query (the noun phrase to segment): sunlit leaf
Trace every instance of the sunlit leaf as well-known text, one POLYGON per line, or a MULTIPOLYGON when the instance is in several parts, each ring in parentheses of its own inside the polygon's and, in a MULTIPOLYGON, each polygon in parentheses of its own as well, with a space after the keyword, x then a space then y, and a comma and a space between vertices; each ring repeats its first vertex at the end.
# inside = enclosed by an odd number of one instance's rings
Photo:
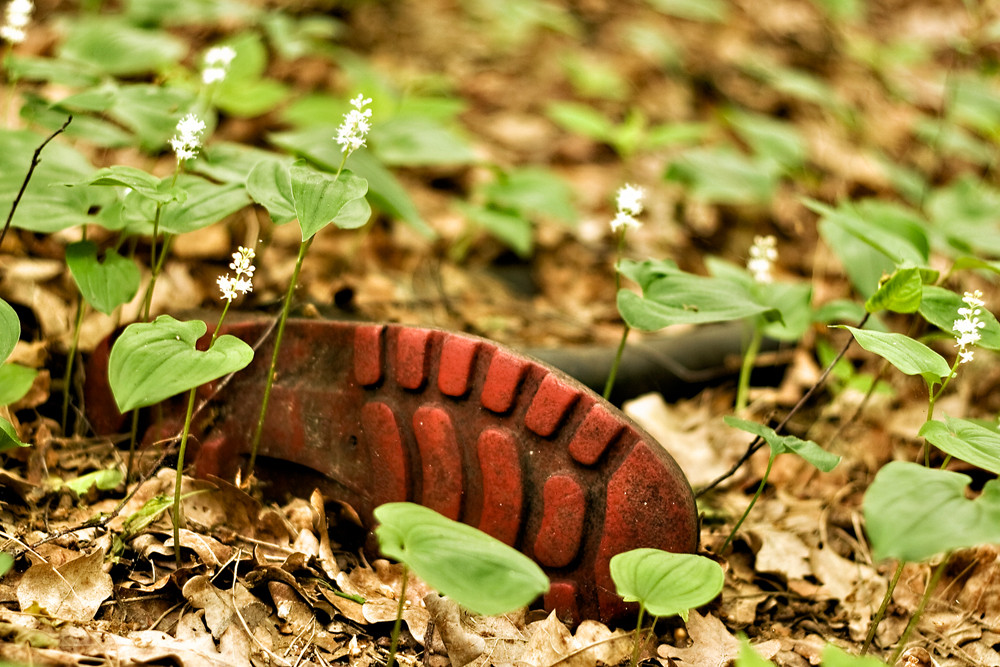
POLYGON ((1000 433, 994 430, 964 419, 946 417, 944 421, 932 420, 925 422, 919 432, 920 436, 949 455, 991 472, 1000 474, 1000 433))
POLYGON ((296 214, 301 229, 303 242, 308 240, 326 225, 333 223, 342 228, 349 229, 362 226, 371 214, 367 205, 348 207, 350 203, 364 198, 368 187, 367 181, 344 169, 337 178, 319 171, 309 166, 303 161, 298 161, 290 167, 291 190, 296 214))
POLYGON ((721 592, 724 582, 724 573, 719 564, 709 558, 693 554, 678 554, 650 548, 640 548, 617 554, 610 559, 610 572, 618 593, 625 601, 638 602, 653 616, 666 616, 679 615, 686 621, 690 609, 699 607, 711 601, 721 592))
POLYGON ((247 191, 253 200, 266 208, 273 221, 280 224, 295 219, 296 215, 294 199, 292 194, 291 179, 289 165, 277 160, 262 160, 252 170, 247 177, 246 184, 247 191))
POLYGON ((5 301, 0 298, 0 362, 5 361, 13 351, 20 336, 20 320, 15 310, 5 301))
POLYGON ((28 447, 29 445, 21 441, 14 427, 7 419, 0 417, 0 453, 14 449, 24 447, 28 447))
MULTIPOLYGON (((952 291, 941 287, 928 285, 924 287, 919 312, 926 320, 951 336, 955 335, 953 326, 955 321, 962 318, 958 313, 958 309, 966 306, 960 295, 952 291)), ((982 308, 978 317, 985 326, 979 330, 981 338, 976 344, 977 347, 994 350, 1000 350, 1000 323, 988 309, 982 308)))
POLYGON ((374 514, 379 524, 375 530, 383 554, 405 564, 430 586, 466 608, 484 615, 503 614, 527 605, 549 588, 549 581, 541 568, 525 555, 474 527, 453 521, 428 508, 410 503, 388 503, 375 509, 374 514))
POLYGON ((834 469, 840 461, 841 457, 825 450, 812 440, 803 440, 793 435, 778 435, 774 429, 759 423, 730 416, 726 416, 723 421, 730 426, 761 437, 767 442, 774 456, 786 453, 793 453, 823 472, 828 472, 834 469))
POLYGON ((69 488, 77 494, 82 496, 95 486, 100 490, 108 490, 116 488, 125 475, 117 468, 108 469, 99 470, 68 480, 62 481, 58 486, 69 488))
POLYGON ((137 294, 141 279, 141 272, 135 262, 120 255, 113 249, 107 249, 103 263, 97 257, 98 248, 95 243, 88 241, 79 241, 66 247, 66 261, 72 275, 84 299, 95 309, 102 313, 109 315, 119 306, 131 300, 137 294))
POLYGON ((139 28, 119 18, 106 15, 102 16, 80 16, 67 25, 68 32, 58 48, 58 57, 85 63, 101 73, 119 76, 128 76, 159 71, 168 65, 177 62, 186 51, 186 47, 182 41, 167 32, 139 28))
POLYGON ((0 406, 12 404, 25 396, 30 389, 38 372, 34 369, 12 363, 0 363, 0 406))
POLYGON ((841 324, 840 328, 848 329, 861 347, 884 358, 899 370, 908 375, 919 375, 924 378, 930 388, 951 374, 951 367, 944 358, 922 343, 902 334, 863 330, 841 324))
POLYGON ((921 270, 914 268, 904 268, 894 272, 865 303, 865 307, 868 312, 877 312, 881 310, 888 310, 901 313, 911 313, 916 311, 921 303, 924 282, 921 276, 921 270))

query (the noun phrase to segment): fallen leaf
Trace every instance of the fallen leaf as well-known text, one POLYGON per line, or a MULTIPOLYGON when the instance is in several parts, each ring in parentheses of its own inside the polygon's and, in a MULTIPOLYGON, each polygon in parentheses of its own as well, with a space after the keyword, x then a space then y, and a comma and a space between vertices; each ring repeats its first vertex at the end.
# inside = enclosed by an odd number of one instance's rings
POLYGON ((597 621, 583 621, 574 636, 553 611, 546 619, 529 625, 530 638, 524 651, 514 663, 519 667, 532 667, 558 664, 558 667, 593 667, 599 664, 614 665, 628 657, 633 647, 633 636, 622 630, 613 631, 597 621))
POLYGON ((33 605, 43 608, 54 618, 81 622, 93 620, 102 603, 111 595, 113 589, 111 576, 103 570, 105 552, 101 549, 64 564, 57 569, 48 563, 41 563, 31 566, 23 575, 17 588, 18 602, 22 611, 33 605))
POLYGON ((670 658, 686 665, 695 665, 699 667, 728 667, 740 653, 740 642, 726 628, 719 619, 709 614, 702 616, 695 610, 691 610, 686 625, 691 644, 686 648, 679 648, 664 644, 659 647, 657 653, 661 658, 670 658))

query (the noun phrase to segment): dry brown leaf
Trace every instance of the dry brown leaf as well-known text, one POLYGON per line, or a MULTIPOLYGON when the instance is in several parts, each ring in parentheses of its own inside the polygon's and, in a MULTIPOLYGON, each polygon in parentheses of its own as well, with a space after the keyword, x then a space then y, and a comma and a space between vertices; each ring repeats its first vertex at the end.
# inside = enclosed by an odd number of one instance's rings
POLYGON ((754 527, 752 531, 761 540, 761 546, 756 555, 756 569, 761 572, 780 574, 784 576, 789 580, 802 579, 812 574, 812 569, 809 562, 810 550, 800 537, 788 531, 771 526, 761 524, 754 527))
POLYGON ((572 634, 553 611, 546 619, 529 625, 528 630, 530 637, 524 651, 514 664, 520 667, 594 667, 599 664, 615 665, 627 657, 632 649, 632 635, 621 630, 612 631, 596 621, 584 621, 577 629, 576 635, 572 634))
POLYGON ((44 609, 54 618, 83 622, 92 620, 103 602, 113 593, 112 577, 104 571, 104 550, 96 550, 91 554, 69 561, 57 569, 47 563, 41 563, 31 566, 23 575, 17 588, 18 602, 22 611, 35 604, 44 609))
POLYGON ((435 593, 429 593, 423 600, 440 635, 452 663, 453 667, 463 667, 477 658, 486 651, 486 642, 482 637, 463 627, 459 605, 453 601, 442 597, 435 593))
MULTIPOLYGON (((691 610, 686 625, 691 642, 689 647, 679 648, 665 644, 660 646, 657 651, 660 657, 672 659, 686 665, 693 665, 699 667, 728 667, 740 653, 740 643, 716 617, 710 614, 702 616, 695 610, 691 610)), ((763 655, 759 647, 755 647, 763 655)))

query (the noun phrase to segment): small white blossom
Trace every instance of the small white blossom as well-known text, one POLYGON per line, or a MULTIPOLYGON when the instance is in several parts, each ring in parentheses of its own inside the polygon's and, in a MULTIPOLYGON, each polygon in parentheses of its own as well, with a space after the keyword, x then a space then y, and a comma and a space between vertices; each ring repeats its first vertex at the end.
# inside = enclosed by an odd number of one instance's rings
POLYGON ((176 126, 177 134, 170 139, 170 144, 176 155, 179 162, 195 157, 201 144, 201 135, 205 129, 205 124, 195 114, 188 114, 181 119, 176 126))
POLYGON ((766 236, 755 236, 753 245, 749 251, 749 258, 747 262, 747 268, 756 282, 765 284, 772 282, 771 268, 778 256, 776 248, 776 238, 772 235, 766 236))
POLYGON ((31 0, 11 0, 6 6, 4 23, 0 28, 0 38, 12 44, 18 44, 24 41, 26 37, 25 28, 29 25, 34 6, 31 0))
POLYGON ((963 318, 953 321, 953 330, 956 335, 956 345, 958 349, 959 363, 963 364, 973 360, 974 350, 969 349, 976 345, 981 338, 980 330, 987 325, 977 317, 982 313, 982 307, 985 306, 980 289, 973 292, 965 292, 963 300, 967 307, 960 307, 957 311, 963 318))
POLYGON ((610 223, 611 229, 615 232, 629 228, 636 228, 642 225, 636 218, 643 210, 643 199, 645 195, 644 189, 630 184, 625 184, 617 191, 616 198, 617 209, 615 218, 610 223))
POLYGON ((618 211, 634 217, 640 214, 643 210, 643 199, 645 195, 644 189, 630 184, 626 184, 618 190, 616 197, 616 203, 618 211))
POLYGON ((210 48, 204 57, 205 67, 202 72, 202 80, 205 85, 210 85, 224 80, 228 72, 230 64, 236 55, 235 50, 227 46, 210 48))
POLYGON ((252 279, 255 268, 251 262, 255 255, 254 249, 240 246, 237 252, 232 254, 233 260, 229 265, 235 272, 235 278, 228 275, 218 277, 217 282, 221 292, 221 298, 230 302, 236 298, 238 293, 245 295, 252 290, 252 279))
POLYGON ((372 102, 372 98, 365 98, 360 94, 350 102, 355 108, 344 115, 344 120, 338 128, 338 133, 335 139, 345 153, 349 154, 355 150, 365 146, 365 138, 371 128, 370 120, 372 113, 371 109, 364 108, 372 102))

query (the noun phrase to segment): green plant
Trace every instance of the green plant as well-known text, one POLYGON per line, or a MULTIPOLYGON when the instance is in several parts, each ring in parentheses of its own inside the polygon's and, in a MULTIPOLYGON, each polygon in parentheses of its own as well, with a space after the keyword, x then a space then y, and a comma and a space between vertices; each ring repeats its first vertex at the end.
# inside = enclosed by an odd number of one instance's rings
POLYGON ((509 546, 473 527, 453 521, 428 508, 410 503, 400 502, 381 505, 373 511, 378 524, 375 530, 382 553, 404 564, 402 586, 387 666, 392 667, 399 633, 406 590, 407 571, 411 570, 433 588, 473 612, 489 615, 503 614, 524 606, 548 590, 549 582, 541 568, 526 556, 509 546))
POLYGON ((656 549, 645 548, 632 550, 613 556, 610 561, 610 571, 618 593, 626 601, 639 603, 633 650, 629 666, 636 667, 642 643, 641 632, 644 614, 648 613, 655 618, 678 615, 686 622, 689 610, 708 603, 721 592, 724 584, 724 573, 720 565, 709 558, 692 554, 676 554, 656 549))

